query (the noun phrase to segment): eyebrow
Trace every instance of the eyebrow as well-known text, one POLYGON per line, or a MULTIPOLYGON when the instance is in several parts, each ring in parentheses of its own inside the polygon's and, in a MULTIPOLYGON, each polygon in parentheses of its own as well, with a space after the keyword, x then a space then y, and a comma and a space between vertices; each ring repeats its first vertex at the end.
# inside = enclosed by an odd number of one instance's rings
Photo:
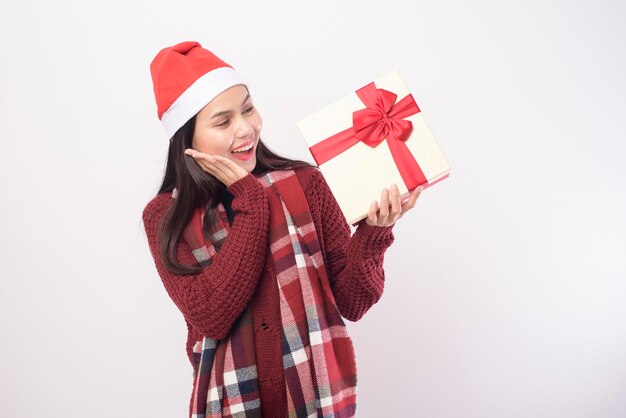
MULTIPOLYGON (((227 110, 225 111, 221 111, 216 113, 212 115, 210 119, 213 119, 219 116, 221 116, 225 114, 228 114, 232 112, 231 110, 227 110)), ((242 107, 250 97, 250 96, 249 92, 244 99, 242 103, 242 107)))

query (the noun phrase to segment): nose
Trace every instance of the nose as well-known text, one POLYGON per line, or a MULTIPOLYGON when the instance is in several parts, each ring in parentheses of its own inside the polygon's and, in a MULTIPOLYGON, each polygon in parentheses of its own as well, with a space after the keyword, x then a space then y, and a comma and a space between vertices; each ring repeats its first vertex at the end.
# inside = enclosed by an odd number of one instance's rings
POLYGON ((237 128, 237 137, 240 138, 245 138, 249 137, 254 134, 254 129, 253 125, 251 125, 249 121, 244 118, 239 118, 239 120, 237 128))

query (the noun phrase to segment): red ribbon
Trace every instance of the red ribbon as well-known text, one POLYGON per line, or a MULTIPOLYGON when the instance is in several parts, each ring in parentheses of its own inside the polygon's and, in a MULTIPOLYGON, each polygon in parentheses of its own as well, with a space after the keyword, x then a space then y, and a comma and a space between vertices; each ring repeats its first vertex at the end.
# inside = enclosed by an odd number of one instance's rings
POLYGON ((377 89, 373 81, 355 92, 366 107, 353 112, 353 126, 321 141, 310 148, 311 153, 317 164, 321 165, 345 151, 360 141, 373 148, 377 146, 386 139, 392 156, 400 174, 407 188, 411 191, 421 184, 426 183, 426 179, 421 169, 405 143, 413 129, 411 121, 403 119, 421 111, 410 93, 396 103, 397 94, 383 89, 377 89))

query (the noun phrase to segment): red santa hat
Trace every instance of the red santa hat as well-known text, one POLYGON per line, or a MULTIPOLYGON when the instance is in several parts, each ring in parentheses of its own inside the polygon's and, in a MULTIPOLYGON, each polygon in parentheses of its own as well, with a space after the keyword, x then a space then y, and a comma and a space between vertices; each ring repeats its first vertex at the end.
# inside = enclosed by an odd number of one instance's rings
POLYGON ((197 41, 187 41, 163 49, 158 53, 150 64, 150 68, 157 107, 158 116, 170 137, 215 97, 228 88, 238 84, 246 84, 231 66, 209 51, 203 48, 197 41))

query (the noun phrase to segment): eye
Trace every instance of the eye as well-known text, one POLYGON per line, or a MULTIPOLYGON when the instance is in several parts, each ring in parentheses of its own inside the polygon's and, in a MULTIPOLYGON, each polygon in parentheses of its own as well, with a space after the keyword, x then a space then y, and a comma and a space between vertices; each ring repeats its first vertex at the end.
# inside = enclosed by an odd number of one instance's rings
POLYGON ((222 123, 217 125, 218 127, 221 126, 226 126, 229 122, 229 120, 226 120, 226 121, 222 123))
POLYGON ((251 113, 251 112, 254 108, 254 106, 249 107, 251 108, 246 109, 245 113, 246 112, 247 113, 251 113))

